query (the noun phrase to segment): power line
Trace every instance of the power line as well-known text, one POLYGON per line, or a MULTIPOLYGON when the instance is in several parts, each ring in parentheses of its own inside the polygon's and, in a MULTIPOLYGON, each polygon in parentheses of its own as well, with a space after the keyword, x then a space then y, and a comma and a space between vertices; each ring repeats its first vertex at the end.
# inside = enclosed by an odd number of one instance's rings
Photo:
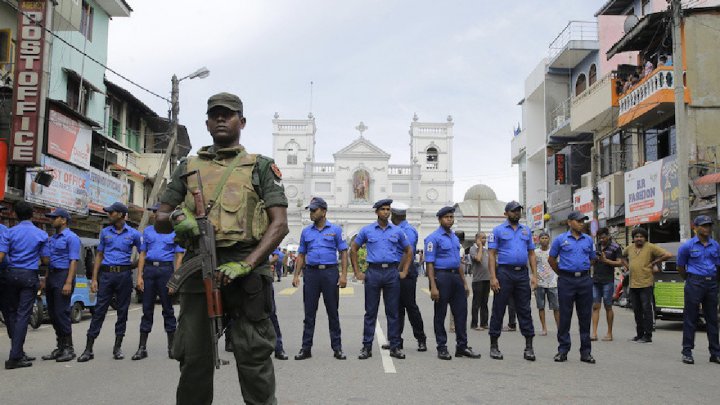
POLYGON ((82 55, 112 73, 131 84, 148 93, 169 103, 171 103, 169 99, 150 90, 111 68, 89 55, 64 39, 56 34, 50 29, 43 24, 37 21, 26 13, 22 11, 8 0, 2 0, 8 5, 18 12, 32 21, 36 25, 40 27, 51 35, 82 55))

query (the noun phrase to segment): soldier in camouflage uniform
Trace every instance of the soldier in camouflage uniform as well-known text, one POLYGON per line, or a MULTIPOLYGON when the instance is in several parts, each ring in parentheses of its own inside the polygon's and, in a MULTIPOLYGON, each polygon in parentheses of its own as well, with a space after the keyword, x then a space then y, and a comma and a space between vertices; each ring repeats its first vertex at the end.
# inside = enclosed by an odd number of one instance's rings
MULTIPOLYGON (((233 320, 227 332, 231 337, 244 401, 249 404, 275 404, 275 376, 271 356, 274 350, 275 334, 269 316, 272 309, 272 272, 266 260, 288 232, 287 219, 287 204, 280 172, 270 158, 248 154, 240 143, 240 133, 246 124, 241 100, 234 94, 220 93, 209 98, 206 125, 213 139, 213 145, 201 148, 197 157, 191 157, 179 164, 160 200, 162 204, 157 213, 156 228, 159 232, 169 232, 174 229, 179 240, 190 240, 197 225, 192 217, 171 225, 169 213, 182 203, 188 213, 194 212, 194 202, 189 191, 195 189, 197 180, 192 175, 185 184, 180 176, 192 170, 200 170, 205 201, 209 203, 218 185, 223 188, 208 214, 216 230, 216 239, 218 271, 224 275, 222 291, 224 312, 233 320), (225 183, 220 180, 228 166, 235 166, 225 183)), ((212 337, 201 275, 199 270, 187 279, 179 288, 180 312, 172 354, 180 363, 181 372, 176 399, 178 404, 208 404, 212 402, 214 365, 212 351, 212 337)), ((189 244, 185 262, 193 257, 193 245, 189 244)))

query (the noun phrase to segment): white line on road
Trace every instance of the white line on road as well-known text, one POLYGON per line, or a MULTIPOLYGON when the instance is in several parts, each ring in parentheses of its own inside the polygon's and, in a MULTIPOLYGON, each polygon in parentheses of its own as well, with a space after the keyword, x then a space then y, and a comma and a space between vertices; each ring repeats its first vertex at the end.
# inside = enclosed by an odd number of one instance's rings
POLYGON ((379 322, 376 322, 376 339, 379 347, 383 366, 385 373, 396 373, 396 368, 395 370, 394 364, 387 350, 382 350, 382 346, 387 343, 384 333, 380 326, 379 322))

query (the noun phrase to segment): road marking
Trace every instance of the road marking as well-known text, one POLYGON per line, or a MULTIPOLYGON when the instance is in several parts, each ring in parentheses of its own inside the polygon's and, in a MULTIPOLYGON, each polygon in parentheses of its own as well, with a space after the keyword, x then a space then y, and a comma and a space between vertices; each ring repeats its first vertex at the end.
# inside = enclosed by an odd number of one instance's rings
POLYGON ((339 291, 340 291, 339 295, 342 296, 353 296, 354 294, 354 288, 352 287, 347 287, 343 288, 340 288, 339 291))
POLYGON ((382 350, 382 346, 387 343, 385 336, 380 326, 379 322, 376 322, 376 338, 378 345, 379 351, 381 355, 382 362, 385 373, 397 373, 393 363, 392 359, 389 354, 389 350, 382 350))
POLYGON ((288 296, 292 295, 298 291, 299 289, 300 288, 291 287, 290 288, 286 288, 282 290, 277 294, 283 296, 288 296))
POLYGON ((430 295, 430 290, 427 288, 423 288, 425 287, 421 288, 421 292, 422 291, 428 295, 430 295))

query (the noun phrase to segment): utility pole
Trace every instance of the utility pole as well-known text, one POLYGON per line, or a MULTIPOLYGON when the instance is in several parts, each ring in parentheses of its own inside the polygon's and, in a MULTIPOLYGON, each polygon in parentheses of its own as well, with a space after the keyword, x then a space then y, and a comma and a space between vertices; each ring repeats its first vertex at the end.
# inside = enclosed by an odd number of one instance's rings
POLYGON ((686 120, 686 113, 684 97, 685 92, 684 85, 684 60, 681 37, 682 13, 681 0, 671 0, 672 22, 674 88, 675 102, 676 156, 679 193, 679 218, 680 240, 684 241, 690 238, 689 187, 689 147, 688 126, 686 120))
MULTIPOLYGON (((173 75, 171 80, 172 84, 171 95, 171 136, 168 142, 167 149, 164 155, 154 180, 153 187, 145 206, 150 206, 156 202, 163 181, 163 177, 171 156, 173 153, 177 139, 178 127, 179 99, 179 81, 176 75, 173 75)), ((149 220, 149 211, 145 209, 138 229, 142 232, 149 220)))
MULTIPOLYGON (((593 204, 593 220, 599 221, 599 205, 600 199, 599 195, 598 180, 601 174, 599 169, 600 163, 599 146, 599 142, 595 142, 595 143, 591 149, 591 185, 593 204)), ((607 197, 605 202, 608 203, 607 197)), ((595 134, 592 135, 595 137, 595 134)))

